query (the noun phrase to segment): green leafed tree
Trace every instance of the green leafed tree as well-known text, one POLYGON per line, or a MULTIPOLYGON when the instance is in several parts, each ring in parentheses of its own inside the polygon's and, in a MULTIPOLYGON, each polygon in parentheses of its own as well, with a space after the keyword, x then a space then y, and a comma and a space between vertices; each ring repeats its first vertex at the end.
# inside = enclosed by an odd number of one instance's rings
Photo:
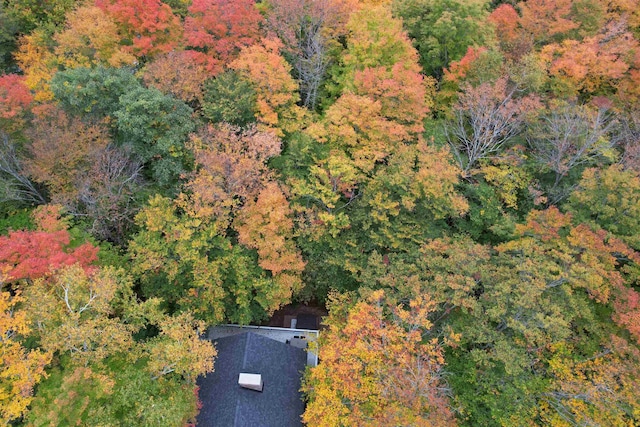
POLYGON ((107 68, 99 66, 95 68, 81 67, 57 72, 51 82, 51 87, 55 97, 60 103, 64 110, 76 116, 100 119, 114 114, 120 107, 119 100, 121 96, 141 88, 140 84, 134 76, 132 70, 125 68, 107 68))
POLYGON ((261 132, 253 128, 243 130, 224 125, 218 127, 210 126, 193 135, 190 144, 195 156, 197 168, 185 186, 185 191, 174 200, 157 196, 151 199, 149 205, 136 217, 141 230, 129 246, 136 274, 141 278, 145 295, 164 296, 173 308, 190 309, 196 317, 210 323, 226 321, 246 323, 263 318, 289 301, 300 286, 300 272, 304 266, 291 237, 293 227, 292 216, 283 189, 274 182, 273 174, 267 166, 268 159, 279 153, 281 141, 270 132, 261 132))
POLYGON ((332 73, 335 86, 331 93, 338 96, 345 88, 353 89, 356 72, 371 68, 384 67, 385 71, 390 71, 394 65, 401 63, 406 69, 411 69, 411 64, 416 62, 416 53, 403 29, 401 20, 394 18, 388 5, 382 4, 378 5, 364 5, 358 10, 352 13, 346 25, 348 32, 346 49, 338 67, 334 67, 332 73))
POLYGON ((207 81, 204 86, 202 113, 208 120, 214 123, 223 122, 242 127, 256 121, 256 92, 252 85, 247 81, 240 77, 239 73, 232 71, 228 71, 218 75, 213 79, 207 81))
POLYGON ((637 250, 640 250, 640 179, 637 173, 632 170, 623 170, 620 165, 613 165, 605 169, 598 169, 592 168, 585 170, 576 190, 571 194, 566 208, 580 221, 594 223, 615 235, 637 250))
POLYGON ((87 367, 70 364, 63 358, 62 365, 50 371, 49 378, 42 383, 25 419, 31 425, 56 426, 87 425, 123 425, 141 427, 163 426, 180 427, 193 422, 198 411, 198 401, 197 390, 192 386, 187 386, 177 377, 164 377, 154 380, 146 369, 148 361, 140 360, 133 362, 123 355, 111 359, 106 363, 87 367))
POLYGON ((485 19, 488 14, 489 1, 483 0, 394 0, 393 5, 394 12, 403 19, 405 27, 419 52, 421 64, 425 73, 440 78, 444 68, 448 67, 451 62, 462 58, 470 46, 481 46, 489 40, 492 34, 490 26, 486 24, 485 19))
POLYGON ((203 218, 191 217, 176 206, 167 198, 155 197, 137 217, 141 230, 130 243, 129 251, 132 257, 134 274, 141 279, 143 293, 147 296, 162 296, 173 307, 193 312, 196 317, 210 324, 220 323, 225 321, 244 324, 257 320, 288 302, 289 298, 282 298, 283 292, 258 264, 254 252, 234 243, 224 235, 225 229, 213 218, 203 218))
POLYGON ((119 109, 113 114, 117 120, 118 138, 121 144, 131 145, 133 150, 145 164, 153 181, 163 188, 171 188, 176 182, 180 175, 191 168, 192 157, 185 147, 188 136, 195 128, 195 124, 192 118, 192 109, 183 102, 163 94, 156 89, 148 89, 140 87, 121 96, 119 100, 119 109))
MULTIPOLYGON (((57 357, 45 380, 41 384, 25 418, 30 423, 38 425, 72 425, 83 424, 149 426, 161 424, 179 427, 192 420, 197 412, 197 391, 194 381, 196 377, 212 371, 215 350, 211 342, 200 339, 203 325, 186 312, 175 317, 169 316, 160 310, 160 300, 151 298, 139 303, 133 291, 133 281, 120 269, 109 267, 85 271, 78 264, 60 270, 48 277, 41 277, 26 286, 20 314, 31 326, 32 345, 36 342, 45 352, 41 353, 33 352, 29 361, 33 364, 37 354, 48 355, 56 353, 57 357), (152 330, 159 331, 154 338, 152 330)), ((34 381, 39 379, 37 369, 25 365, 23 369, 31 369, 34 381)), ((24 393, 29 385, 24 383, 24 393)))

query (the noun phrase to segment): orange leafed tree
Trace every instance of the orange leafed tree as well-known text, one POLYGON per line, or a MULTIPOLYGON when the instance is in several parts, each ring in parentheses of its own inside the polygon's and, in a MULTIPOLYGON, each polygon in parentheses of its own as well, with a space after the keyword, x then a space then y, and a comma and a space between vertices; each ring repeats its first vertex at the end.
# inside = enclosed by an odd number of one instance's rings
POLYGON ((128 50, 136 56, 153 56, 159 53, 167 53, 177 46, 181 35, 181 27, 178 17, 173 14, 171 7, 159 0, 96 0, 95 4, 109 15, 117 23, 122 35, 124 44, 129 45, 128 50))
POLYGON ((571 20, 572 6, 573 0, 529 0, 518 4, 521 14, 519 23, 523 30, 530 35, 537 41, 542 42, 546 41, 555 36, 562 35, 579 27, 579 24, 571 20))
POLYGON ((544 47, 541 52, 542 58, 549 63, 549 73, 565 83, 569 89, 575 92, 595 93, 613 89, 628 73, 637 60, 634 55, 640 48, 640 44, 631 33, 623 21, 609 23, 598 35, 580 40, 566 40, 558 44, 551 44, 544 47))
POLYGON ((515 8, 511 4, 503 3, 496 8, 487 18, 487 21, 494 26, 494 30, 495 36, 500 43, 501 50, 506 56, 517 60, 531 51, 534 43, 534 36, 523 29, 519 24, 521 19, 515 8))
POLYGON ((253 0, 194 0, 188 10, 188 14, 184 23, 184 43, 190 49, 191 57, 197 62, 205 66, 210 73, 217 74, 222 71, 227 64, 237 56, 241 49, 253 45, 259 37, 262 18, 257 9, 253 0))
POLYGON ((364 301, 354 303, 346 296, 334 296, 330 306, 330 314, 327 322, 328 328, 321 337, 319 352, 320 364, 309 372, 303 388, 310 400, 302 419, 307 423, 318 426, 372 426, 391 425, 432 426, 452 426, 456 424, 448 404, 442 372, 444 363, 443 348, 437 337, 428 337, 432 325, 428 317, 435 309, 436 304, 426 295, 418 297, 405 306, 397 305, 384 296, 384 291, 375 291, 364 301))
POLYGON ((300 275, 304 268, 305 264, 293 241, 290 237, 293 233, 292 213, 285 195, 279 185, 274 182, 269 182, 259 194, 255 202, 251 201, 245 205, 235 222, 239 223, 235 227, 238 232, 239 243, 257 250, 260 267, 272 273, 276 281, 289 286, 282 286, 283 292, 289 293, 279 298, 288 299, 302 286, 300 275))
POLYGON ((469 47, 466 53, 459 61, 455 61, 450 64, 449 68, 443 70, 444 74, 444 80, 448 82, 453 82, 457 84, 461 84, 473 68, 475 64, 488 49, 484 47, 477 48, 469 47))
POLYGON ((423 122, 429 112, 431 100, 429 96, 433 89, 433 80, 424 78, 421 74, 416 55, 415 61, 399 62, 389 68, 383 67, 366 68, 361 71, 356 71, 354 78, 354 93, 363 96, 379 101, 381 105, 381 114, 386 118, 404 127, 409 137, 415 138, 424 130, 423 122))
POLYGON ((32 157, 26 166, 27 172, 33 180, 45 184, 50 192, 51 199, 56 203, 69 204, 76 199, 80 190, 80 182, 88 173, 92 166, 97 153, 105 149, 109 142, 108 130, 101 124, 89 125, 76 118, 71 117, 58 108, 49 106, 40 109, 27 135, 31 139, 30 152, 32 157))
POLYGON ((196 217, 208 218, 213 215, 221 223, 227 223, 230 219, 231 213, 236 211, 247 201, 255 199, 271 176, 265 161, 281 152, 281 140, 270 133, 257 131, 254 127, 241 131, 228 125, 216 127, 210 125, 192 137, 191 146, 194 152, 198 170, 186 186, 192 194, 190 204, 190 214, 196 217))
POLYGON ((192 60, 192 52, 184 51, 172 51, 165 55, 159 56, 145 67, 142 77, 143 81, 149 86, 156 88, 165 94, 169 94, 187 103, 201 102, 203 94, 203 86, 205 81, 209 76, 205 66, 192 60))
POLYGON ((36 30, 30 34, 23 36, 19 39, 19 45, 15 57, 17 62, 24 74, 24 82, 29 89, 33 91, 35 101, 47 101, 53 99, 53 94, 49 86, 50 81, 55 72, 55 57, 49 48, 50 40, 49 34, 41 30, 36 30))
POLYGON ((291 76, 291 67, 279 53, 282 44, 278 39, 268 38, 256 44, 242 50, 237 59, 229 66, 238 72, 247 80, 253 84, 256 92, 256 104, 257 110, 256 115, 260 130, 273 130, 278 136, 298 130, 303 126, 304 111, 296 104, 299 100, 298 85, 291 76))
POLYGON ((517 38, 517 31, 519 18, 518 14, 512 5, 507 3, 503 3, 496 8, 488 17, 488 21, 496 27, 496 34, 500 40, 507 43, 513 41, 517 38))

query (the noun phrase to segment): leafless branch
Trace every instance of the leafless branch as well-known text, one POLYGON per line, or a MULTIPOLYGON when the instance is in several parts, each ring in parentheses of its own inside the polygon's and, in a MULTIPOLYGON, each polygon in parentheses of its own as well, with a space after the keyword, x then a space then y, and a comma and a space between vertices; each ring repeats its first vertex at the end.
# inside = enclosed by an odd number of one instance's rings
POLYGON ((554 109, 541 117, 530 129, 527 139, 534 152, 534 156, 539 163, 553 172, 555 176, 554 181, 549 191, 551 203, 561 200, 564 194, 560 185, 563 179, 573 170, 580 165, 591 163, 602 157, 606 151, 616 145, 617 141, 608 137, 617 122, 605 108, 593 109, 587 106, 571 105, 567 105, 554 109))
POLYGON ((529 97, 515 99, 516 87, 509 87, 507 79, 503 77, 493 83, 485 83, 477 87, 465 86, 464 91, 454 109, 455 119, 445 127, 448 140, 465 176, 468 176, 473 167, 481 160, 499 153, 505 145, 521 132, 523 125, 528 114, 539 106, 537 98, 529 97))
POLYGON ((4 194, 0 194, 0 200, 11 200, 20 201, 32 204, 43 204, 47 202, 45 197, 31 181, 27 176, 23 169, 22 160, 16 149, 15 145, 10 141, 9 136, 5 133, 0 131, 0 183, 5 189, 4 194))

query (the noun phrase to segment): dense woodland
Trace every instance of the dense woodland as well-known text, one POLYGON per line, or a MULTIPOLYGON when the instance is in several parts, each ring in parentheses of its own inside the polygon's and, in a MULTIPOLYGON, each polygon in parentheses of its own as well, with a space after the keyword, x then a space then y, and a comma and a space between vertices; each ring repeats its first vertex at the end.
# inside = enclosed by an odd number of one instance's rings
POLYGON ((223 323, 260 324, 284 304, 306 302, 327 306, 329 313, 319 345, 320 365, 306 373, 303 389, 309 402, 302 420, 311 426, 640 426, 640 4, 633 0, 233 0, 0 0, 0 421, 14 426, 191 426, 200 405, 195 377, 215 369, 215 347, 199 338, 207 326, 223 323))

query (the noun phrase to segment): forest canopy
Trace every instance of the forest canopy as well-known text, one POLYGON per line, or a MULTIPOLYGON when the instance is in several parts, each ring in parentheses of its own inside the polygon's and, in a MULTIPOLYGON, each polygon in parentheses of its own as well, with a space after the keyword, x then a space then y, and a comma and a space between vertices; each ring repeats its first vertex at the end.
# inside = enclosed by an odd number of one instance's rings
POLYGON ((276 310, 295 302, 328 308, 319 343, 320 365, 307 370, 302 383, 307 405, 301 421, 310 426, 640 426, 640 5, 638 0, 531 0, 513 1, 455 0, 0 0, 0 422, 10 425, 71 425, 192 426, 201 405, 195 378, 215 370, 216 347, 200 336, 219 323, 264 324, 276 310))

